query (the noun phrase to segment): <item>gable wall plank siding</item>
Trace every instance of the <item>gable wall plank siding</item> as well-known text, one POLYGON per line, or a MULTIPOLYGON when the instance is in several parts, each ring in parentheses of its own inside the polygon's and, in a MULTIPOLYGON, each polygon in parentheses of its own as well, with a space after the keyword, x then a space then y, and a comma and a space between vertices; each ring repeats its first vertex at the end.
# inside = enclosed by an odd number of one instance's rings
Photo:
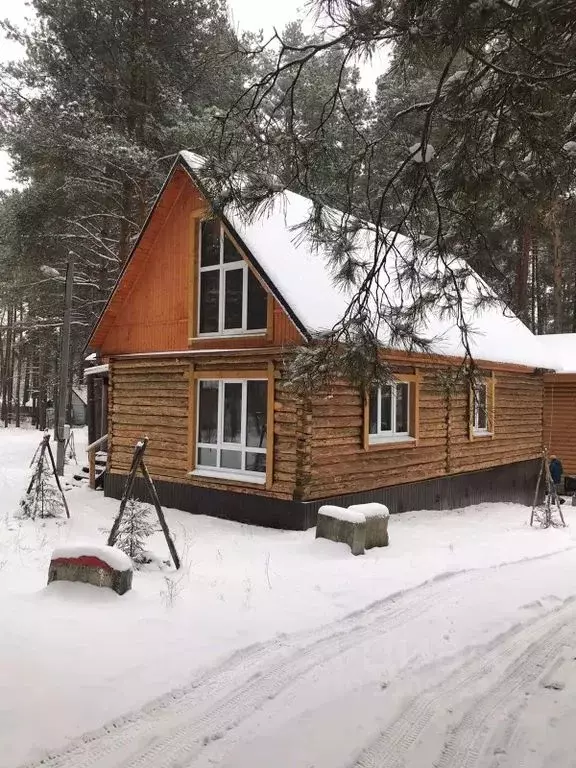
POLYGON ((198 229, 195 222, 207 210, 205 202, 189 178, 180 171, 165 189, 145 236, 138 245, 116 290, 102 322, 106 324, 95 333, 102 338, 99 349, 102 357, 124 354, 155 352, 176 352, 188 349, 234 349, 285 346, 301 343, 301 334, 275 298, 269 294, 268 329, 266 334, 258 336, 229 336, 202 338, 191 337, 190 332, 196 330, 195 314, 197 310, 198 229))
POLYGON ((544 442, 551 454, 556 454, 561 460, 566 474, 576 475, 576 377, 559 374, 546 376, 545 395, 544 442))
POLYGON ((187 349, 188 329, 188 283, 191 278, 189 256, 191 247, 190 224, 191 210, 200 203, 198 197, 189 194, 185 187, 180 192, 154 242, 146 253, 137 253, 138 270, 107 334, 101 349, 101 355, 109 355, 135 352, 178 351, 187 349))
POLYGON ((469 472, 539 457, 542 448, 543 380, 542 375, 511 373, 497 373, 495 384, 495 432, 493 437, 469 439, 469 402, 468 389, 464 384, 448 395, 441 388, 435 370, 424 370, 421 377, 419 404, 419 440, 414 446, 382 450, 377 447, 364 448, 363 433, 364 406, 360 394, 345 383, 335 384, 329 392, 316 394, 312 399, 310 474, 303 498, 309 500, 406 483, 453 474, 469 472))

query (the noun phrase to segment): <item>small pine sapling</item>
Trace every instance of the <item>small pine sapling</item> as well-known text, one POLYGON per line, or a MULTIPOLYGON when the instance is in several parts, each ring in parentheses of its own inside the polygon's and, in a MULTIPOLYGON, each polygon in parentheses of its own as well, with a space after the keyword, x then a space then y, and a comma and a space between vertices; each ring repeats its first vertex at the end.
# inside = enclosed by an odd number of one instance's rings
POLYGON ((132 498, 127 501, 125 510, 119 527, 115 545, 129 556, 136 565, 150 562, 146 547, 146 539, 157 531, 156 525, 150 519, 151 510, 149 506, 132 498))
POLYGON ((30 490, 22 499, 20 503, 20 513, 22 517, 26 517, 33 520, 37 518, 58 517, 62 516, 66 511, 61 494, 56 485, 53 473, 49 465, 45 453, 41 452, 34 468, 34 480, 30 490))

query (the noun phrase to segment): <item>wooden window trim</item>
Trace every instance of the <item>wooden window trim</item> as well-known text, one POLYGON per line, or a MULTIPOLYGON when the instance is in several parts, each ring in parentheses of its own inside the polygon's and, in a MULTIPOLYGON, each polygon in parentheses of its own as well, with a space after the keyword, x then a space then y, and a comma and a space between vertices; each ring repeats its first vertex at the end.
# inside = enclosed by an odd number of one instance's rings
POLYGON ((267 490, 271 489, 273 484, 274 468, 274 415, 275 393, 275 372, 274 361, 268 362, 267 379, 268 383, 267 390, 267 443, 266 466, 266 481, 265 486, 267 490))
POLYGON ((468 428, 470 441, 479 441, 493 440, 495 436, 495 427, 496 376, 493 370, 490 375, 481 377, 486 386, 487 431, 476 431, 474 425, 475 406, 474 399, 474 392, 471 383, 469 386, 468 428))
POLYGON ((199 271, 197 270, 198 258, 198 245, 200 234, 199 221, 209 216, 210 212, 206 207, 202 207, 190 213, 190 228, 191 238, 189 260, 189 298, 188 305, 189 309, 188 322, 188 336, 189 340, 197 336, 197 315, 196 308, 197 304, 198 282, 199 271))
MULTIPOLYGON (((215 332, 200 333, 200 275, 202 270, 201 261, 201 225, 202 221, 211 219, 210 213, 203 209, 202 214, 194 215, 191 229, 193 242, 192 251, 192 270, 190 312, 188 327, 188 344, 192 345, 197 341, 209 339, 227 339, 251 337, 258 337, 270 340, 273 335, 273 298, 260 276, 253 268, 242 249, 225 224, 219 218, 220 230, 221 254, 225 237, 229 238, 241 258, 242 266, 233 266, 222 262, 217 266, 206 268, 206 271, 217 271, 220 277, 220 293, 223 289, 224 282, 221 273, 231 270, 243 270, 243 296, 244 310, 243 325, 247 323, 247 278, 249 273, 255 278, 265 292, 267 301, 266 308, 266 327, 255 329, 233 329, 227 330, 223 328, 215 332)), ((219 301, 219 325, 223 320, 223 299, 220 294, 219 301)))
POLYGON ((189 371, 188 457, 188 477, 197 477, 201 479, 212 480, 232 485, 263 486, 268 490, 272 489, 274 470, 274 409, 276 373, 274 363, 270 360, 266 369, 250 370, 235 370, 231 371, 223 369, 212 370, 208 369, 198 370, 192 362, 189 371), (228 380, 232 379, 253 380, 265 380, 267 384, 267 403, 266 426, 267 430, 266 453, 266 471, 261 479, 255 476, 238 474, 237 478, 230 477, 223 473, 204 471, 198 471, 196 458, 197 446, 197 428, 198 382, 202 380, 228 380))
POLYGON ((379 442, 370 442, 369 405, 369 392, 365 394, 363 406, 363 447, 365 451, 375 451, 416 448, 419 444, 420 418, 420 396, 421 374, 417 372, 413 374, 398 374, 394 376, 394 382, 411 384, 410 391, 409 418, 410 422, 409 427, 410 432, 409 437, 402 439, 402 436, 379 442))

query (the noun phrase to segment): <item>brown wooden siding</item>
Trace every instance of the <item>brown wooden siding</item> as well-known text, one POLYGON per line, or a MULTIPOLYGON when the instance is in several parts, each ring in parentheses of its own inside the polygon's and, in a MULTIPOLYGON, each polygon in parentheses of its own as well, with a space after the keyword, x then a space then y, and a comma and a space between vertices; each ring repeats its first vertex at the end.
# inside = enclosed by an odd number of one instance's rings
POLYGON ((565 473, 576 475, 576 377, 556 374, 546 377, 545 391, 544 426, 544 443, 551 454, 556 454, 562 461, 565 473))
POLYGON ((129 470, 134 443, 145 434, 150 438, 147 454, 148 469, 155 478, 198 486, 287 499, 292 499, 294 491, 297 449, 296 438, 295 406, 293 397, 274 378, 274 424, 272 445, 273 459, 270 487, 209 478, 191 477, 188 473, 193 467, 193 447, 189 432, 194 430, 190 407, 194 375, 221 378, 238 370, 260 372, 268 369, 268 360, 256 357, 241 360, 240 364, 235 360, 217 357, 192 363, 184 358, 143 360, 113 360, 110 365, 111 391, 109 414, 109 468, 112 473, 121 474, 129 470))
POLYGON ((312 500, 495 467, 537 458, 542 449, 543 379, 539 374, 500 373, 495 377, 493 436, 470 440, 469 427, 470 405, 468 387, 463 384, 448 392, 442 388, 436 368, 420 371, 418 442, 412 446, 379 451, 379 446, 364 447, 364 403, 359 391, 345 383, 334 384, 329 392, 319 393, 306 400, 294 396, 281 379, 281 357, 273 361, 264 354, 246 353, 241 358, 205 355, 191 362, 185 358, 112 360, 109 421, 111 473, 127 473, 134 443, 145 434, 149 435, 148 464, 153 477, 169 481, 281 499, 312 500), (270 362, 274 362, 273 425, 273 464, 268 486, 188 476, 193 464, 194 417, 192 403, 194 377, 209 376, 219 378, 242 371, 244 376, 269 371, 270 362))
POLYGON ((228 349, 285 346, 302 342, 302 336, 275 297, 269 294, 268 328, 265 334, 258 336, 196 338, 198 246, 197 219, 207 211, 207 204, 184 171, 177 171, 167 186, 134 252, 91 341, 91 345, 99 349, 101 356, 153 352, 184 351, 188 349, 228 349))
POLYGON ((531 374, 499 373, 495 380, 494 437, 469 439, 469 388, 463 384, 449 394, 443 390, 434 370, 424 371, 420 383, 418 443, 409 447, 393 448, 384 451, 375 446, 364 450, 363 437, 364 408, 360 394, 344 383, 334 385, 328 393, 314 395, 311 404, 311 450, 309 460, 309 479, 304 498, 312 499, 417 481, 449 474, 469 472, 537 457, 542 447, 543 377, 531 374))

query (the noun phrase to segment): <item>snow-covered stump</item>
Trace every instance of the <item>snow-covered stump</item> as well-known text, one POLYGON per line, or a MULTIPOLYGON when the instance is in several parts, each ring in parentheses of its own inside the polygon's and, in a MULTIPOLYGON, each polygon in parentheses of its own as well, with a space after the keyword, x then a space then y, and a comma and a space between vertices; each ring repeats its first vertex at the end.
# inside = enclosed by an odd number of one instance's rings
POLYGON ((380 503, 373 502, 363 504, 353 505, 348 508, 349 511, 355 511, 363 514, 366 520, 366 535, 365 548, 369 549, 377 547, 385 547, 389 545, 389 537, 388 526, 390 513, 388 507, 380 503))
POLYGON ((316 531, 316 538, 323 538, 336 542, 348 544, 353 555, 359 555, 364 554, 366 537, 366 518, 362 513, 330 505, 326 505, 319 508, 316 531))
POLYGON ((57 548, 52 555, 49 569, 48 584, 54 581, 66 581, 87 583, 95 586, 109 588, 122 595, 131 589, 133 573, 132 563, 129 557, 117 548, 106 546, 89 546, 76 545, 57 548))

